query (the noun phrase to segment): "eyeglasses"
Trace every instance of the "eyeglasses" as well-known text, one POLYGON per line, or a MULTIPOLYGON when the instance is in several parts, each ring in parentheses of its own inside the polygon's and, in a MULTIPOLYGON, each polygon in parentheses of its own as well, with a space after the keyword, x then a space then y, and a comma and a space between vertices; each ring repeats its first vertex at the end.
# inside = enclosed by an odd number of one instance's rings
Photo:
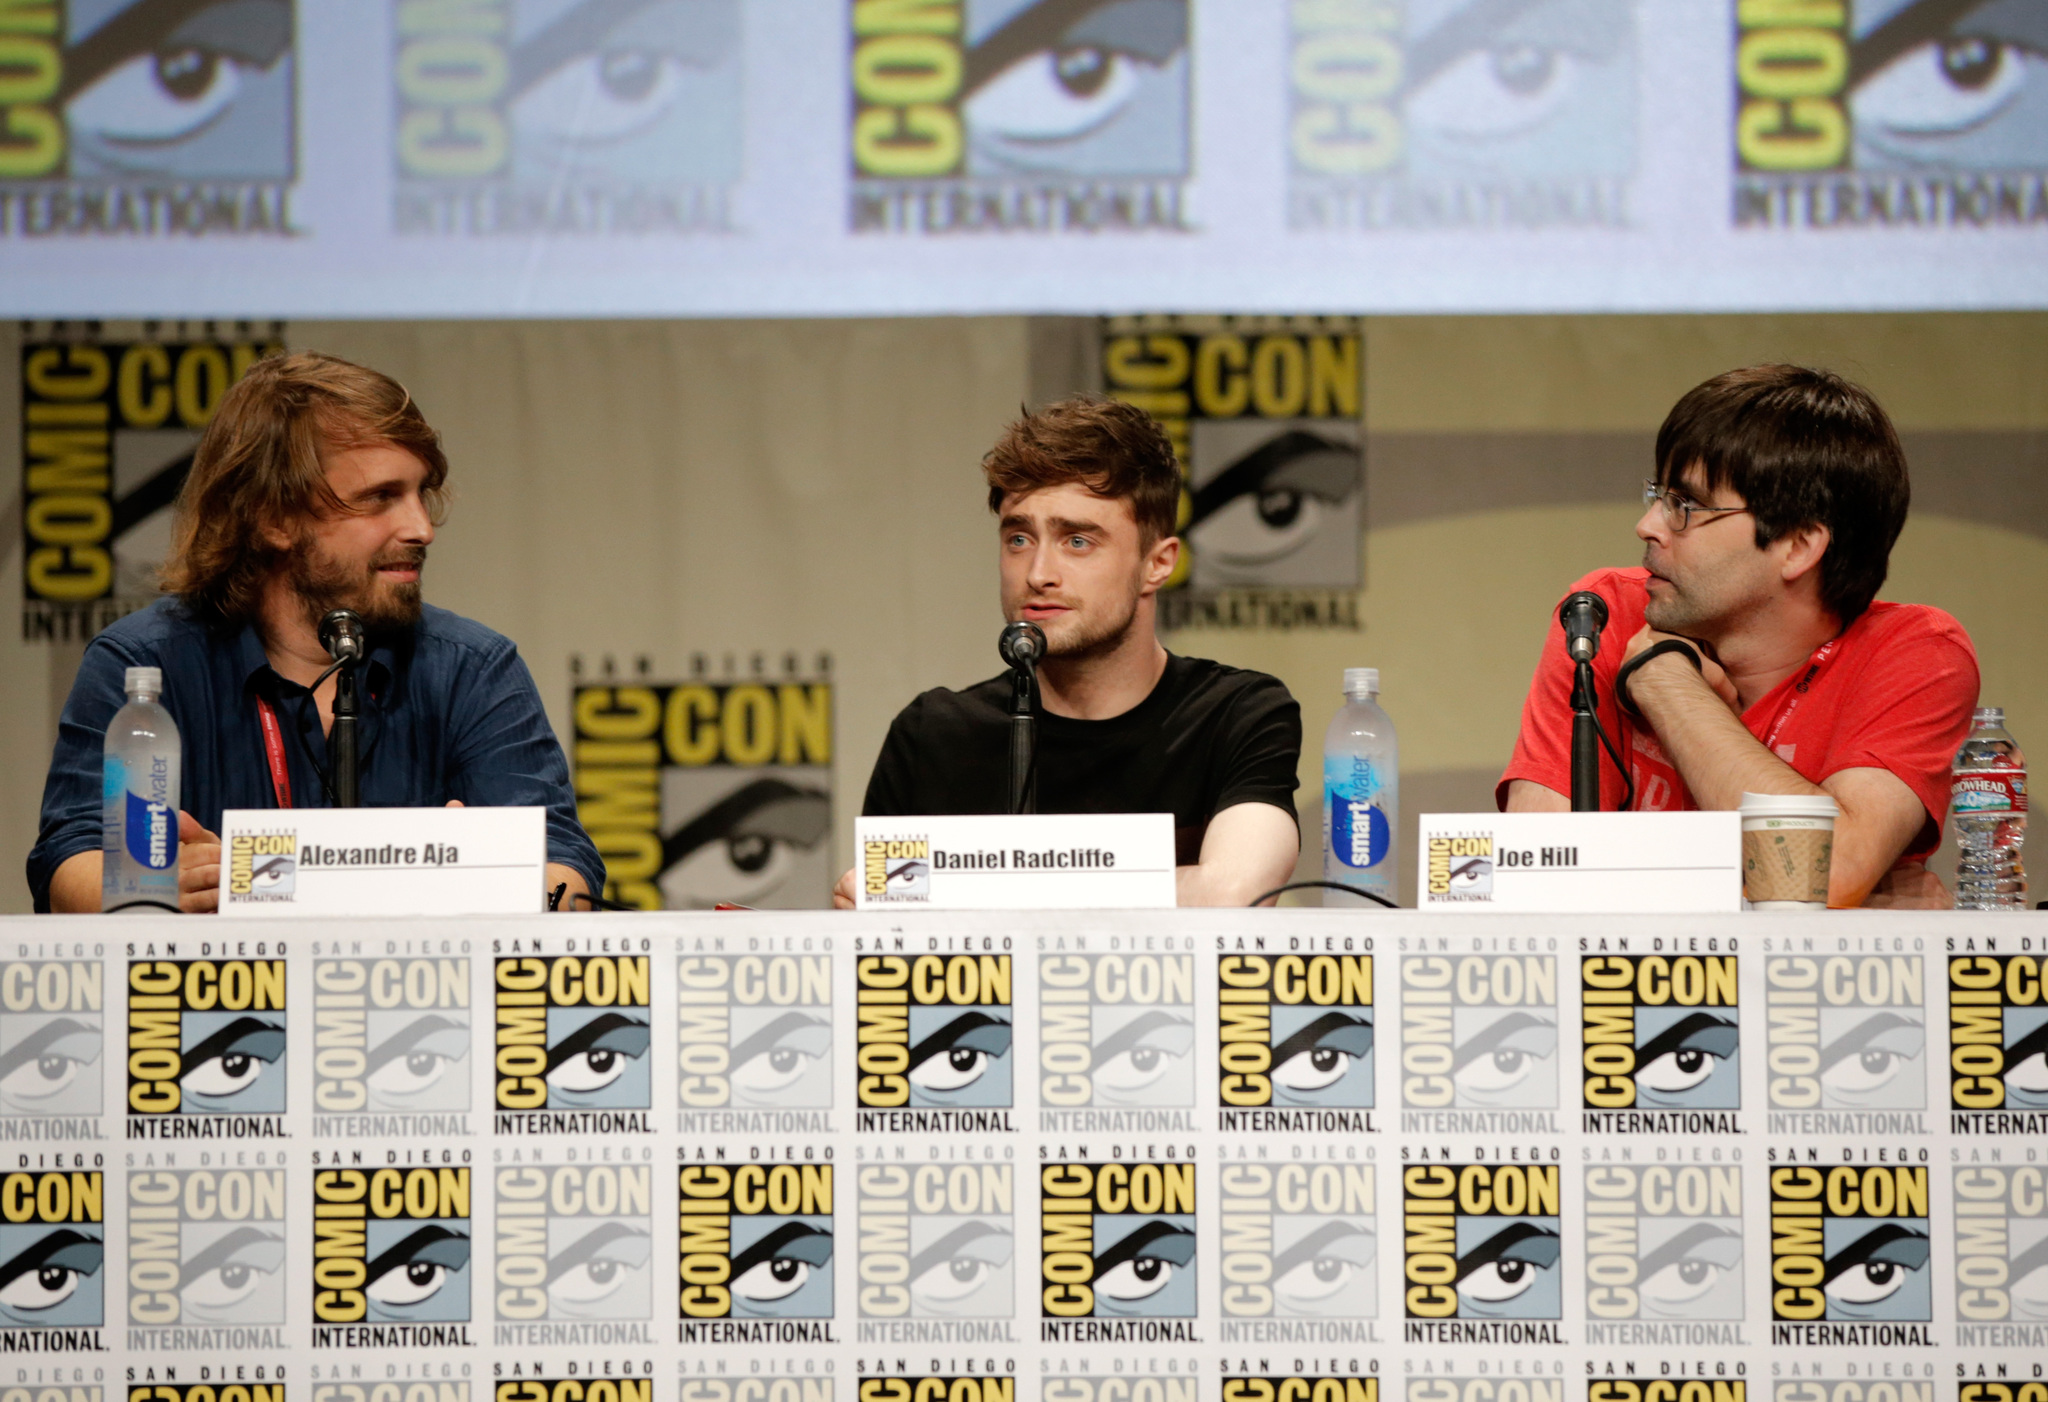
POLYGON ((1694 514, 1709 517, 1746 513, 1750 508, 1708 507, 1695 503, 1674 488, 1663 487, 1653 480, 1645 480, 1642 500, 1646 506, 1654 503, 1661 507, 1665 523, 1674 534, 1685 532, 1694 514))

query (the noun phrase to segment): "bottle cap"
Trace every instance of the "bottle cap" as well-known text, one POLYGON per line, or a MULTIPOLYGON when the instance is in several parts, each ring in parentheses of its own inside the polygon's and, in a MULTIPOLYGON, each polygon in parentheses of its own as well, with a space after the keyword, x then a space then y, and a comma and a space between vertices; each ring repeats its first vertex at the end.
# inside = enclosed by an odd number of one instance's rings
POLYGON ((124 675, 124 692, 132 696, 139 692, 154 695, 162 694, 162 673, 159 667, 132 667, 126 669, 124 675))
POLYGON ((1346 668, 1343 675, 1344 681, 1344 691, 1347 696, 1360 694, 1377 695, 1380 688, 1378 668, 1361 667, 1359 668, 1346 668))
POLYGON ((1973 710, 1972 716, 1973 726, 1982 726, 1989 725, 2002 726, 2004 722, 2004 708, 1978 707, 1973 710))

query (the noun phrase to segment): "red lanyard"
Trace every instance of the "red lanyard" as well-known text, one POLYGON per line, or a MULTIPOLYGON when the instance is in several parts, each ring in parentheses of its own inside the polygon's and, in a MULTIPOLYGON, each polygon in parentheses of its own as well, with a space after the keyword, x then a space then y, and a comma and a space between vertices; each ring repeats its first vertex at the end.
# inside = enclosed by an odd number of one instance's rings
POLYGON ((278 806, 287 809, 293 806, 289 776, 280 725, 275 711, 266 699, 260 696, 256 700, 265 749, 278 806))
POLYGON ((1824 644, 1812 655, 1808 667, 1797 683, 1792 686, 1772 722, 1764 739, 1764 746, 1775 754, 1777 739, 1806 693, 1839 652, 1841 637, 1837 636, 1824 644))

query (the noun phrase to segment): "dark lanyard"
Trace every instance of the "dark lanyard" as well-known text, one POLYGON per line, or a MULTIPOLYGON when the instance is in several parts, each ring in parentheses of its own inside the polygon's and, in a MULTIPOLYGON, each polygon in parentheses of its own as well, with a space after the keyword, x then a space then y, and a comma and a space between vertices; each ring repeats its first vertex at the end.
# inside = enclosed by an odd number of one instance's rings
POLYGON ((287 809, 293 806, 290 783, 280 724, 277 715, 268 700, 258 695, 256 701, 265 749, 278 806, 287 809))

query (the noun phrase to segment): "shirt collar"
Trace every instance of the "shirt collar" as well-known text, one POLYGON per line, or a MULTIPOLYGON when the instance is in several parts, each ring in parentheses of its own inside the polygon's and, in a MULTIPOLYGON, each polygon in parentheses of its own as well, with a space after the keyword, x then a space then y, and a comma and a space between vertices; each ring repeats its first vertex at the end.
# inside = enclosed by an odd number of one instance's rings
MULTIPOLYGON (((380 638, 372 646, 360 679, 360 688, 366 699, 380 705, 391 694, 391 683, 398 666, 397 652, 388 639, 380 638)), ((253 688, 260 676, 266 672, 279 681, 283 680, 272 668, 257 629, 251 621, 243 625, 234 640, 237 670, 246 689, 253 688)))

